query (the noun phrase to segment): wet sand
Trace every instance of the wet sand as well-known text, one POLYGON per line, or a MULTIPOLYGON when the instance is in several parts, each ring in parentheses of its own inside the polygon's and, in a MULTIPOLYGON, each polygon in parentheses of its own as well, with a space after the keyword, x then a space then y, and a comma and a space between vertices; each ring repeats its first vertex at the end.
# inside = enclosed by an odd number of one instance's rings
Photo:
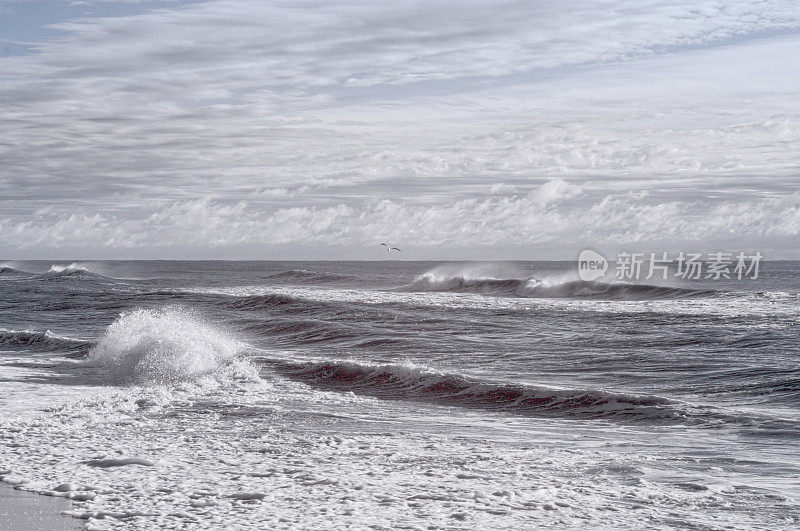
POLYGON ((0 531, 34 531, 77 530, 84 529, 84 521, 62 514, 62 511, 72 508, 72 502, 66 499, 41 495, 15 489, 11 486, 0 483, 0 531))

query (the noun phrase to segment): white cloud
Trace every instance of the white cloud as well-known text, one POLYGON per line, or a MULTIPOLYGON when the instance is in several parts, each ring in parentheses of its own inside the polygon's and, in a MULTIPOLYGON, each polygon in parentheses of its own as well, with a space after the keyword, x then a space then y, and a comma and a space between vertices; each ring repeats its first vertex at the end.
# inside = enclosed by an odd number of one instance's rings
POLYGON ((356 209, 343 204, 322 208, 282 208, 265 214, 246 202, 223 204, 208 198, 162 205, 154 214, 139 220, 121 219, 95 214, 73 214, 67 217, 16 223, 7 219, 0 220, 0 238, 10 248, 32 249, 44 244, 54 247, 170 249, 174 244, 230 249, 259 247, 270 248, 287 244, 371 249, 383 237, 402 243, 409 252, 426 255, 441 246, 484 248, 516 248, 523 252, 542 252, 549 258, 554 250, 565 251, 586 242, 611 248, 654 250, 666 248, 688 248, 701 243, 709 248, 776 250, 782 248, 797 251, 800 232, 800 195, 752 202, 720 202, 712 207, 703 201, 676 201, 655 203, 635 194, 593 194, 589 201, 569 201, 572 192, 557 194, 558 200, 541 201, 541 197, 553 198, 552 190, 569 190, 573 185, 553 179, 524 197, 493 199, 471 199, 423 205, 416 205, 383 199, 368 201, 356 209))
POLYGON ((578 195, 581 191, 579 187, 569 183, 562 179, 556 179, 547 182, 537 189, 529 194, 528 198, 536 204, 544 206, 578 195))
POLYGON ((604 242, 695 241, 714 246, 727 238, 766 235, 777 249, 795 250, 798 221, 796 189, 800 130, 795 96, 800 88, 800 38, 782 33, 798 27, 800 16, 791 0, 751 2, 621 1, 612 5, 594 2, 465 2, 456 9, 445 3, 396 2, 390 6, 364 2, 340 4, 267 3, 230 0, 167 8, 136 15, 59 23, 60 39, 35 43, 34 53, 0 60, 0 252, 18 255, 92 245, 110 257, 119 249, 149 249, 168 257, 172 241, 198 249, 248 246, 332 244, 330 257, 349 257, 353 248, 370 245, 376 236, 459 254, 465 245, 512 246, 517 242, 561 249, 589 238, 604 242))
POLYGON ((493 195, 498 195, 513 194, 518 190, 516 186, 500 182, 493 184, 490 188, 489 193, 493 195))

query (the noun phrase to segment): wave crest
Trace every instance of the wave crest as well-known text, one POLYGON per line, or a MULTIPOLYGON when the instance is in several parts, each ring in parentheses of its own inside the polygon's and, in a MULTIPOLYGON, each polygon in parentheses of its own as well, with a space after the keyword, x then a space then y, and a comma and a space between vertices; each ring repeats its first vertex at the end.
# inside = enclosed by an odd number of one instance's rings
POLYGON ((42 276, 46 278, 84 277, 97 278, 105 278, 104 276, 92 270, 86 266, 78 263, 72 263, 67 265, 53 264, 42 276))
POLYGON ((123 314, 109 326, 103 338, 90 352, 89 358, 108 369, 111 381, 122 383, 147 383, 170 384, 214 372, 235 358, 247 346, 226 332, 207 323, 191 312, 176 307, 158 310, 137 310, 123 314))
POLYGON ((410 284, 403 289, 407 291, 438 292, 458 292, 517 297, 540 298, 578 298, 624 300, 645 300, 665 298, 678 298, 708 296, 716 293, 710 290, 692 289, 644 284, 614 283, 594 281, 570 280, 551 282, 534 278, 508 278, 472 277, 459 275, 451 276, 442 276, 430 271, 419 276, 410 284))
POLYGON ((525 285, 528 279, 510 278, 474 277, 459 274, 452 276, 439 274, 432 272, 427 272, 416 277, 412 283, 407 286, 408 291, 476 292, 474 293, 507 294, 512 295, 518 293, 525 285))

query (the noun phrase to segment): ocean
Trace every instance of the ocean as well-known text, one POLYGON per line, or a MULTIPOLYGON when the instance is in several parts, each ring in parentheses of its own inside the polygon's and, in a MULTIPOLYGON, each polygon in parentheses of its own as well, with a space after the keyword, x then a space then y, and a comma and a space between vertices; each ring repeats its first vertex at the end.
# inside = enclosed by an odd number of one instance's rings
POLYGON ((758 278, 660 282, 651 284, 578 280, 575 262, 414 262, 40 261, 0 263, 0 479, 22 489, 73 500, 71 515, 84 520, 88 529, 186 528, 571 529, 797 529, 800 520, 800 261, 763 262, 758 278))

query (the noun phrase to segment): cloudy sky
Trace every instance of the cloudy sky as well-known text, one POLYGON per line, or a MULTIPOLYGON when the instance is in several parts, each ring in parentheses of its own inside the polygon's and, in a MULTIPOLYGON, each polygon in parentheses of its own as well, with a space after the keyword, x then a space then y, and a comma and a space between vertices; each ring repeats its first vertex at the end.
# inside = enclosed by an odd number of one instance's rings
POLYGON ((605 251, 761 251, 768 258, 800 258, 800 4, 795 0, 575 0, 422 2, 324 1, 116 1, 0 0, 0 258, 146 258, 383 259, 381 240, 403 248, 404 259, 572 259, 583 246, 605 251))

